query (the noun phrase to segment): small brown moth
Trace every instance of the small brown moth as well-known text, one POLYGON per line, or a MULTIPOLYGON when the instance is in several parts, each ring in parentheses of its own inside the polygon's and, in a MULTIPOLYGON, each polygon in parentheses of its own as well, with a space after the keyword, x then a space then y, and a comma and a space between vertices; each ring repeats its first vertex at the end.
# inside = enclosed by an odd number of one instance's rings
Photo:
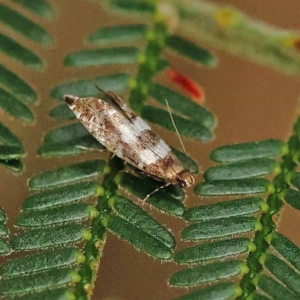
POLYGON ((157 180, 163 180, 168 184, 175 183, 182 188, 187 188, 192 186, 195 182, 194 178, 189 171, 185 170, 181 163, 168 146, 157 134, 153 132, 148 124, 138 116, 124 103, 120 97, 111 92, 103 92, 110 98, 111 104, 94 97, 81 98, 71 95, 64 95, 64 99, 76 116, 90 133, 102 144, 110 151, 128 163, 141 170, 150 176, 157 180))

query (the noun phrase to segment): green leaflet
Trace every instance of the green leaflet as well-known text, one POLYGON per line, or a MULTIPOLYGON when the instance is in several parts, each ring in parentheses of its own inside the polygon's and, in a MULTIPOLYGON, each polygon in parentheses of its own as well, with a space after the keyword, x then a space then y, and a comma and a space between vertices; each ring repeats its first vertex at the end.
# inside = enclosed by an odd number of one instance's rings
POLYGON ((253 142, 237 144, 224 146, 214 149, 211 153, 210 157, 212 161, 227 163, 240 161, 248 159, 269 157, 270 158, 276 157, 284 154, 286 144, 280 140, 271 139, 269 140, 265 140, 257 142, 253 142))
POLYGON ((167 229, 162 226, 154 219, 138 206, 131 201, 121 196, 116 195, 109 200, 109 205, 113 207, 113 208, 118 214, 122 218, 135 227, 143 231, 147 234, 163 243, 166 247, 171 248, 175 248, 175 238, 167 229))
POLYGON ((0 160, 0 164, 14 172, 19 172, 23 171, 23 165, 21 161, 17 159, 18 160, 7 160, 9 161, 4 160, 0 160))
POLYGON ((149 2, 144 2, 137 0, 132 0, 124 2, 125 1, 119 0, 110 0, 109 2, 111 6, 120 9, 130 12, 149 13, 154 11, 155 9, 155 5, 153 2, 147 1, 149 2))
POLYGON ((203 221, 198 222, 194 224, 188 226, 182 231, 181 236, 183 240, 192 240, 211 239, 221 237, 223 237, 245 233, 254 230, 256 218, 243 216, 242 217, 238 216, 239 217, 230 217, 222 219, 221 218, 213 220, 203 221))
POLYGON ((48 289, 42 292, 31 294, 27 294, 23 296, 17 297, 13 297, 14 300, 42 300, 40 299, 47 300, 66 300, 75 299, 75 295, 71 292, 70 288, 59 288, 61 289, 50 290, 48 289))
POLYGON ((184 153, 180 151, 173 147, 170 147, 174 153, 180 161, 185 169, 191 172, 192 173, 198 173, 199 171, 199 167, 196 161, 192 159, 192 158, 188 156, 184 153))
POLYGON ((56 157, 63 156, 80 154, 86 152, 91 152, 91 149, 95 149, 95 151, 97 151, 105 149, 103 145, 98 142, 93 136, 89 135, 84 137, 71 140, 69 140, 62 142, 47 143, 43 145, 39 148, 37 153, 42 156, 46 158, 56 157), (79 147, 85 147, 89 149, 87 149, 81 148, 79 147))
MULTIPOLYGON (((195 121, 186 119, 178 115, 172 114, 173 118, 180 134, 182 136, 203 142, 207 142, 211 140, 213 136, 210 130, 204 126, 195 121)), ((176 131, 173 125, 168 112, 164 110, 150 106, 144 106, 141 114, 142 118, 148 121, 162 126, 171 131, 176 131)))
POLYGON ((22 143, 20 139, 15 135, 5 126, 1 123, 0 124, 0 143, 13 146, 17 146, 22 147, 22 143))
POLYGON ((33 177, 29 180, 28 185, 31 189, 38 189, 47 188, 58 185, 66 184, 75 181, 87 179, 107 173, 109 171, 107 165, 104 161, 100 160, 89 160, 91 161, 86 161, 79 163, 58 168, 53 170, 49 170, 42 173, 33 177))
POLYGON ((34 194, 28 197, 24 200, 22 204, 22 208, 24 211, 28 211, 46 209, 52 207, 64 205, 70 203, 77 201, 83 200, 90 197, 95 196, 100 192, 100 188, 97 183, 93 182, 84 182, 75 184, 43 191, 39 193, 34 194))
POLYGON ((210 52, 181 37, 177 35, 172 35, 167 38, 166 43, 169 48, 176 52, 180 55, 184 56, 192 60, 207 66, 216 66, 217 62, 215 58, 212 56, 210 52))
POLYGON ((27 292, 27 293, 35 291, 43 290, 49 287, 49 283, 51 283, 51 288, 65 286, 70 283, 74 283, 79 281, 80 277, 77 272, 69 268, 65 269, 57 269, 44 272, 42 274, 36 274, 19 277, 10 278, 1 280, 0 290, 0 294, 6 295, 10 295, 19 294, 27 292))
POLYGON ((206 109, 192 101, 188 98, 162 85, 156 83, 152 83, 149 92, 150 96, 157 100, 162 105, 166 106, 165 98, 167 100, 171 109, 179 113, 184 115, 191 120, 196 121, 200 124, 210 129, 214 128, 216 122, 212 114, 206 109))
POLYGON ((298 189, 300 189, 300 174, 299 172, 295 172, 292 177, 291 180, 291 184, 293 185, 298 189))
POLYGON ((2 210, 4 209, 0 207, 0 223, 6 223, 7 219, 7 216, 4 210, 2 210))
POLYGON ((283 261, 274 255, 270 254, 268 254, 264 263, 264 264, 269 271, 281 282, 289 289, 300 297, 300 288, 299 284, 300 280, 300 275, 296 272, 283 261))
POLYGON ((60 156, 76 154, 82 153, 86 151, 86 150, 80 148, 80 146, 86 147, 90 149, 101 150, 106 148, 96 140, 84 127, 81 123, 73 123, 73 124, 57 128, 47 133, 44 139, 44 145, 39 148, 38 154, 45 157, 60 156))
POLYGON ((203 176, 205 180, 209 181, 214 180, 227 180, 247 178, 252 177, 270 174, 274 172, 276 167, 279 168, 279 166, 277 162, 271 159, 263 158, 254 158, 256 159, 251 159, 235 163, 226 164, 212 167, 206 170, 203 176))
POLYGON ((95 96, 99 95, 99 91, 97 88, 96 84, 101 87, 105 87, 105 90, 110 90, 115 92, 119 92, 125 90, 128 86, 128 81, 130 77, 127 73, 118 73, 116 74, 101 76, 86 80, 78 80, 61 84, 52 89, 50 93, 50 96, 59 101, 63 101, 63 96, 66 94, 70 94, 75 95, 80 97, 95 96))
POLYGON ((19 43, 9 37, 5 35, 0 33, 0 41, 1 39, 0 48, 0 52, 2 52, 14 59, 18 60, 19 61, 25 65, 40 70, 42 69, 44 65, 42 60, 32 51, 30 49, 26 48, 19 43))
MULTIPOLYGON (((9 244, 0 238, 0 255, 5 255, 9 253, 10 252, 10 248, 9 244)), ((1 284, 1 280, 0 282, 1 284)))
POLYGON ((289 239, 277 232, 276 232, 275 236, 272 240, 272 246, 292 265, 299 270, 300 270, 300 249, 292 242, 289 239))
POLYGON ((170 285, 180 287, 187 287, 199 285, 203 283, 216 281, 227 278, 237 275, 241 273, 241 267, 243 262, 237 260, 235 261, 231 261, 221 262, 203 265, 198 267, 193 267, 186 269, 181 270, 171 276, 169 280, 170 285))
POLYGON ((19 159, 17 158, 23 157, 25 154, 21 141, 5 126, 1 123, 0 124, 0 164, 7 168, 12 170, 13 171, 18 172, 23 170, 23 166, 19 159))
POLYGON ((83 260, 84 260, 83 254, 77 250, 73 248, 65 248, 59 249, 36 254, 30 255, 25 256, 8 260, 0 266, 0 272, 1 276, 5 278, 23 275, 42 271, 51 269, 64 267, 77 264, 83 260))
POLYGON ((213 204, 205 205, 194 207, 187 209, 184 213, 184 218, 188 221, 202 221, 218 219, 225 218, 229 218, 235 216, 249 215, 256 212, 260 211, 260 206, 263 202, 263 199, 258 197, 252 197, 250 198, 238 199, 229 201, 225 201, 213 204))
POLYGON ((194 188, 194 192, 198 195, 212 196, 223 195, 252 194, 259 193, 263 193, 267 192, 270 185, 271 184, 268 179, 264 178, 245 178, 247 179, 225 180, 220 180, 204 182, 199 184, 194 188))
POLYGON ((274 280, 274 279, 263 274, 260 274, 258 278, 258 287, 264 292, 275 299, 280 299, 295 300, 299 299, 299 297, 287 288, 279 283, 279 282, 274 280))
POLYGON ((146 34, 147 26, 143 24, 129 24, 131 25, 126 25, 106 27, 98 29, 98 30, 93 33, 88 37, 88 41, 93 44, 98 45, 104 45, 115 42, 119 43, 133 41, 134 41, 146 34))
POLYGON ((11 242, 12 248, 15 250, 29 250, 45 248, 53 247, 58 246, 64 246, 70 243, 76 243, 81 241, 84 239, 89 239, 90 235, 88 234, 88 230, 82 226, 78 224, 72 224, 52 228, 40 229, 36 229, 26 232, 20 234, 12 239, 11 242))
POLYGON ((250 240, 246 238, 234 238, 236 239, 218 241, 205 243, 188 248, 183 249, 174 254, 174 260, 178 263, 183 264, 187 264, 201 262, 214 259, 221 258, 230 257, 248 251, 248 247, 250 242, 250 240))
POLYGON ((45 29, 44 29, 37 24, 30 20, 26 17, 4 5, 0 4, 0 22, 4 23, 7 26, 17 31, 27 38, 44 45, 48 45, 52 43, 52 39, 45 29))
POLYGON ((163 71, 168 67, 170 66, 169 62, 167 60, 161 59, 159 60, 158 60, 156 65, 157 73, 159 73, 163 71))
POLYGON ((293 207, 298 210, 300 210, 300 192, 296 190, 290 189, 286 189, 284 193, 284 198, 285 202, 292 206, 293 207))
POLYGON ((256 293, 252 293, 252 299, 255 300, 269 300, 272 299, 268 297, 261 294, 256 293))
POLYGON ((11 94, 0 88, 0 107, 10 115, 14 117, 14 118, 18 118, 20 119, 24 122, 32 123, 34 120, 34 116, 30 109, 24 104, 19 100, 16 98, 11 94))
POLYGON ((56 207, 41 211, 31 211, 25 212, 20 215, 15 222, 17 226, 28 227, 38 227, 49 226, 57 224, 67 223, 74 222, 83 221, 97 216, 98 214, 97 210, 91 205, 83 203, 74 204, 56 207))
POLYGON ((4 145, 0 145, 0 159, 3 160, 7 160, 18 159, 24 156, 25 154, 23 147, 18 146, 4 145))
POLYGON ((2 224, 0 224, 0 237, 7 237, 9 233, 7 228, 6 225, 2 224))
POLYGON ((214 300, 218 299, 219 300, 234 299, 236 295, 236 287, 233 283, 229 282, 226 282, 215 285, 206 287, 206 288, 199 289, 189 294, 176 298, 176 300, 198 300, 202 299, 209 300, 214 300))
POLYGON ((135 63, 137 59, 138 48, 134 47, 115 47, 117 48, 94 49, 90 49, 81 51, 67 55, 64 60, 64 65, 66 66, 83 67, 96 66, 116 64, 128 64, 135 63))
POLYGON ((170 260, 172 257, 172 250, 168 247, 164 243, 148 234, 143 230, 135 226, 123 219, 117 216, 113 215, 109 215, 102 221, 102 225, 105 221, 105 227, 123 239, 127 240, 130 243, 136 248, 144 252, 153 257, 165 260, 170 260))
MULTIPOLYGON (((0 206, 0 256, 8 254, 10 252, 10 248, 8 243, 1 238, 2 237, 7 237, 9 233, 9 232, 5 224, 7 222, 7 218, 6 214, 2 208, 0 206)), ((0 282, 1 284, 1 280, 0 282)))
MULTIPOLYGON (((13 73, 1 64, 0 65, 0 79, 1 85, 5 86, 8 89, 16 95, 23 101, 25 101, 29 103, 34 103, 38 100, 38 96, 36 92, 22 79, 17 75, 13 73)), ((0 5, 0 12, 1 10, 1 3, 0 5)))
POLYGON ((40 16, 45 17, 52 17, 54 13, 52 8, 50 4, 45 0, 36 0, 33 2, 34 1, 20 0, 12 0, 12 1, 21 5, 25 8, 40 16))
MULTIPOLYGON (((168 187, 165 191, 162 189, 151 195, 147 200, 148 203, 165 212, 172 215, 178 216, 182 216, 184 209, 184 205, 176 198, 182 199, 182 194, 178 194, 178 190, 171 189, 173 187, 168 187), (172 195, 172 192, 175 193, 175 195, 172 195)), ((163 184, 147 177, 143 178, 139 178, 128 173, 122 172, 115 178, 115 181, 125 189, 132 193, 141 199, 145 199, 148 194, 152 192, 156 189, 163 184)))
POLYGON ((71 120, 76 119, 76 117, 72 110, 64 103, 65 104, 58 105, 53 108, 50 112, 49 114, 52 118, 60 120, 71 120))
POLYGON ((92 136, 91 135, 83 125, 79 122, 68 125, 60 127, 59 127, 47 133, 44 138, 44 142, 47 143, 51 143, 62 142, 76 139, 88 136, 92 136))

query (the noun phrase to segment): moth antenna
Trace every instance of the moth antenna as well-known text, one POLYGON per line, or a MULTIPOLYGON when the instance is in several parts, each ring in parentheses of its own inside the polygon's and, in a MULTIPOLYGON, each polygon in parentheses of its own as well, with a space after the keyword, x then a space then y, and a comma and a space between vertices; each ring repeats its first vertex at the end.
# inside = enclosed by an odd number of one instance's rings
POLYGON ((94 84, 99 91, 105 95, 108 95, 109 97, 109 94, 97 84, 98 83, 94 81, 94 84))
POLYGON ((176 132, 180 142, 185 154, 186 154, 186 157, 187 155, 188 157, 187 152, 184 145, 178 130, 176 126, 175 122, 171 113, 171 112, 167 99, 165 99, 165 101, 167 106, 168 112, 170 116, 172 123, 176 132))
POLYGON ((161 189, 162 189, 170 185, 170 183, 167 183, 157 188, 147 195, 143 200, 143 204, 147 201, 149 197, 161 189))

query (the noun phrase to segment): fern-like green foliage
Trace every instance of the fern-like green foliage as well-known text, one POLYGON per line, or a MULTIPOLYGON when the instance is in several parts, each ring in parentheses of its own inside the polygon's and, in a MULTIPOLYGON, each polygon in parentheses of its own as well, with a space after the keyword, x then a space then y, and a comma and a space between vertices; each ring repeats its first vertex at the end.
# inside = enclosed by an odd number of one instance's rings
POLYGON ((244 197, 191 208, 184 211, 184 218, 190 223, 181 233, 182 239, 186 241, 199 241, 198 245, 186 248, 176 253, 174 257, 175 261, 181 264, 203 264, 199 266, 186 268, 172 275, 170 279, 170 285, 181 287, 188 287, 199 286, 203 284, 215 284, 198 290, 177 299, 198 299, 205 295, 205 299, 216 299, 217 295, 224 298, 250 299, 299 299, 300 295, 299 285, 300 279, 298 262, 300 249, 285 237, 276 231, 277 219, 285 203, 299 210, 298 197, 299 192, 298 175, 296 169, 299 163, 299 130, 300 118, 294 126, 295 132, 287 143, 277 140, 271 140, 223 146, 213 150, 210 157, 217 165, 206 170, 203 176, 205 181, 197 185, 194 190, 197 195, 204 196, 217 196, 240 195, 244 197), (217 283, 225 279, 226 283, 217 283))
MULTIPOLYGON (((274 28, 260 21, 255 20, 245 14, 236 8, 228 4, 220 5, 204 0, 191 0, 187 1, 175 0, 169 3, 169 8, 177 12, 177 16, 180 20, 180 27, 189 37, 205 43, 251 60, 260 64, 267 65, 279 71, 284 72, 290 75, 299 76, 300 70, 299 42, 300 38, 299 32, 280 28, 274 28)), ((151 1, 131 0, 129 1, 115 0, 110 2, 117 11, 145 18, 150 17, 152 9, 151 1)), ((176 43, 176 48, 180 51, 178 45, 176 43)))
MULTIPOLYGON (((64 58, 56 63, 69 72, 104 66, 110 67, 126 66, 126 72, 113 71, 105 75, 101 71, 94 77, 76 79, 72 73, 69 80, 49 87, 49 96, 59 103, 49 113, 56 127, 46 133, 37 154, 44 159, 73 156, 74 162, 40 172, 28 179, 29 196, 24 199, 20 212, 15 221, 18 233, 9 238, 4 211, 0 208, 0 255, 13 255, 0 266, 0 298, 24 300, 78 300, 91 299, 108 231, 128 242, 136 249, 156 259, 175 262, 184 267, 169 278, 170 287, 196 288, 177 299, 299 299, 299 283, 299 248, 276 230, 277 219, 285 203, 299 210, 300 189, 300 175, 296 172, 299 156, 300 119, 296 122, 294 135, 286 143, 278 139, 219 147, 211 153, 211 158, 217 165, 206 170, 203 176, 205 181, 196 185, 194 193, 202 197, 228 197, 223 201, 187 209, 184 204, 185 194, 177 185, 165 187, 163 183, 141 174, 116 157, 108 159, 85 159, 86 148, 101 152, 106 150, 75 118, 73 112, 62 102, 64 93, 83 97, 100 95, 96 85, 119 94, 129 94, 128 102, 132 109, 146 120, 159 126, 164 130, 176 131, 165 106, 167 99, 180 135, 201 142, 209 142, 213 137, 215 118, 210 111, 183 94, 158 82, 157 76, 173 68, 164 55, 169 52, 206 67, 214 67, 217 62, 211 53, 175 32, 174 23, 181 21, 186 27, 187 19, 195 17, 190 8, 192 1, 186 7, 177 1, 167 4, 178 9, 178 16, 171 18, 157 0, 109 0, 108 8, 149 17, 151 21, 124 25, 119 24, 93 30, 73 53, 65 53, 64 58), (128 193, 143 201, 153 190, 159 190, 147 199, 146 203, 175 218, 182 218, 189 223, 181 233, 181 238, 188 246, 174 253, 176 242, 173 233, 131 200, 128 193)), ((36 53, 36 49, 48 50, 53 40, 48 32, 29 17, 40 18, 40 23, 53 21, 57 13, 48 0, 13 0, 11 4, 0 4, 0 23, 17 33, 16 37, 0 32, 1 43, 0 50, 12 63, 0 62, 0 106, 8 117, 26 123, 34 123, 33 105, 39 100, 35 86, 26 80, 26 71, 44 72, 46 64, 36 53), (26 46, 25 40, 36 46, 26 46), (17 61, 22 67, 19 71, 17 61)), ((22 170, 21 158, 25 155, 22 142, 11 132, 9 119, 5 124, 0 123, 0 163, 15 171, 22 170)), ((173 151, 185 168, 193 173, 200 172, 197 163, 184 153, 172 147, 173 151)), ((221 28, 222 10, 218 16, 204 6, 208 23, 221 28)), ((289 71, 293 72, 298 69, 291 67, 295 55, 288 52, 289 71)), ((231 31, 233 23, 229 23, 229 39, 231 31)), ((280 62, 281 54, 274 57, 280 62)))
POLYGON ((9 253, 10 252, 10 248, 6 240, 8 236, 9 233, 7 228, 6 226, 7 218, 6 214, 3 209, 3 208, 0 207, 0 255, 5 255, 9 253))
MULTIPOLYGON (((142 199, 158 188, 158 191, 149 197, 147 202, 161 211, 176 217, 182 217, 185 210, 183 202, 186 194, 178 187, 173 185, 160 189, 164 184, 132 170, 126 172, 122 161, 116 157, 108 161, 98 160, 88 160, 45 171, 32 177, 28 182, 28 188, 35 191, 23 201, 21 212, 14 223, 22 230, 10 240, 10 246, 14 251, 31 253, 7 261, 0 268, 1 280, 0 295, 22 299, 88 299, 91 295, 105 242, 107 230, 132 244, 136 248, 155 258, 172 261, 176 242, 173 234, 130 200, 120 194, 119 187, 142 199)), ((129 88, 129 102, 132 108, 144 118, 171 131, 175 130, 166 107, 165 98, 169 102, 175 122, 181 135, 205 142, 212 140, 215 123, 213 115, 205 108, 200 106, 187 97, 155 82, 155 77, 170 65, 162 56, 165 51, 176 51, 180 55, 207 66, 215 66, 215 60, 209 52, 179 36, 170 34, 165 18, 152 2, 153 24, 138 24, 101 28, 91 34, 87 38, 90 48, 66 55, 62 63, 65 68, 85 68, 97 66, 126 64, 129 69, 138 66, 138 73, 132 77, 133 69, 128 73, 113 73, 86 79, 72 80, 62 83, 51 89, 50 96, 61 102, 65 93, 81 96, 95 96, 99 93, 96 84, 105 89, 120 93, 129 88), (146 101, 149 96, 156 100, 157 107, 146 105, 146 101), (137 39, 146 43, 145 49, 134 46, 137 39)), ((60 104, 51 110, 50 115, 59 122, 72 122, 61 125, 45 135, 43 144, 38 151, 39 155, 46 158, 83 154, 87 152, 81 146, 100 151, 105 150, 79 122, 74 122, 75 117, 65 104, 60 104)), ((182 152, 172 148, 185 168, 197 174, 198 166, 195 161, 182 152)), ((47 2, 41 1, 35 12, 40 15, 46 15, 47 2)), ((17 1, 28 9, 34 8, 23 1, 17 1)))
MULTIPOLYGON (((6 66, 7 62, 0 62, 0 108, 13 118, 18 119, 24 123, 34 123, 34 115, 30 107, 37 102, 38 98, 37 93, 31 85, 27 83, 25 79, 19 75, 18 67, 13 70, 6 66)), ((51 43, 52 39, 48 33, 42 27, 15 10, 10 8, 4 4, 0 4, 0 22, 25 38, 35 42, 37 47, 42 47, 51 43)), ((40 57, 31 49, 23 46, 21 36, 18 40, 7 35, 7 34, 0 32, 0 51, 11 59, 16 61, 29 68, 38 72, 42 71, 44 67, 44 63, 40 57)), ((23 170, 23 166, 20 159, 25 153, 21 141, 4 125, 0 122, 0 163, 15 172, 23 170)), ((39 11, 38 4, 36 8, 32 7, 30 8, 37 12, 39 11)), ((14 1, 22 3, 24 1, 14 1)))

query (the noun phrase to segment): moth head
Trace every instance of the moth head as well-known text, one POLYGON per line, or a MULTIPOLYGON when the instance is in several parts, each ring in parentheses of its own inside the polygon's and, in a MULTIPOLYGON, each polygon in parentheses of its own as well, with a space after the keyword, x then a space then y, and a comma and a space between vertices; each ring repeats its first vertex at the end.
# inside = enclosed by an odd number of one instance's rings
POLYGON ((191 173, 188 171, 184 170, 179 173, 178 174, 176 178, 177 184, 180 188, 188 188, 195 184, 195 179, 191 173))
POLYGON ((66 94, 66 95, 63 96, 64 99, 66 103, 70 106, 72 106, 74 103, 78 98, 78 97, 71 95, 66 94))

